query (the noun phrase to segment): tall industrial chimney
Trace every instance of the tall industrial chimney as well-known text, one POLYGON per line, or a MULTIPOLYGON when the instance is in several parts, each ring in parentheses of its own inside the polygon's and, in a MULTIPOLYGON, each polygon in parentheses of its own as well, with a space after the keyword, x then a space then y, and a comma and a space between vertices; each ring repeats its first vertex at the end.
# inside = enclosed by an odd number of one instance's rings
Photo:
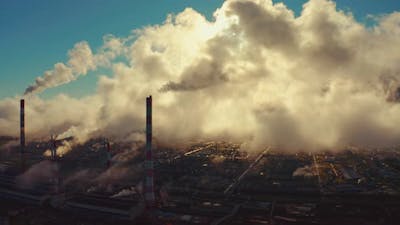
POLYGON ((21 153, 24 153, 25 149, 25 120, 24 99, 21 99, 20 102, 20 149, 21 153))
POLYGON ((107 163, 106 163, 108 168, 111 167, 111 146, 109 140, 105 139, 104 140, 104 145, 107 155, 107 163))
POLYGON ((60 180, 61 182, 60 175, 58 162, 57 153, 57 142, 56 135, 51 135, 50 143, 51 159, 52 162, 54 167, 54 176, 52 180, 53 184, 53 188, 54 193, 58 194, 60 191, 60 180))
POLYGON ((153 165, 152 148, 152 97, 150 96, 146 98, 146 138, 145 161, 145 172, 146 176, 145 183, 145 199, 147 207, 151 207, 154 206, 155 201, 154 188, 154 177, 153 179, 154 171, 153 165))
POLYGON ((51 135, 50 147, 51 153, 51 158, 54 162, 57 158, 57 145, 56 141, 55 136, 51 135))

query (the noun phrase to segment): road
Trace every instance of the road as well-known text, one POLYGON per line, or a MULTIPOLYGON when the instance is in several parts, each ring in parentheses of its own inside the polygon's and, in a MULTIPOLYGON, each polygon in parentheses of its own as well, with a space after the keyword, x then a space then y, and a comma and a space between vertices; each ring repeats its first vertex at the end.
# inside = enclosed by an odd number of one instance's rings
POLYGON ((188 156, 196 153, 207 149, 215 145, 214 143, 210 144, 209 144, 203 147, 199 147, 191 151, 185 153, 184 156, 188 156))
POLYGON ((318 178, 318 183, 320 191, 322 187, 320 173, 319 169, 319 165, 316 159, 316 158, 315 154, 311 155, 313 156, 314 165, 316 169, 318 178))
POLYGON ((270 147, 267 147, 256 159, 253 163, 251 163, 247 169, 236 179, 233 182, 233 183, 228 186, 224 192, 224 194, 231 194, 232 192, 240 182, 258 163, 266 154, 270 149, 270 147))

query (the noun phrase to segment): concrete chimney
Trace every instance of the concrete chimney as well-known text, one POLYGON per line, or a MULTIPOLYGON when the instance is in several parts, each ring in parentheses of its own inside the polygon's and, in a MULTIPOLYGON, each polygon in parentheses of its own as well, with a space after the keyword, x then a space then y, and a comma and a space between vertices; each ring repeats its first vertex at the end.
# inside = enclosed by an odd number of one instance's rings
POLYGON ((21 153, 24 153, 25 149, 25 114, 24 99, 21 99, 20 102, 20 149, 21 153))
POLYGON ((152 97, 150 96, 146 98, 146 138, 145 161, 145 172, 146 176, 145 181, 145 189, 144 193, 145 195, 145 199, 147 207, 151 207, 154 206, 155 201, 154 188, 154 170, 153 166, 152 147, 152 97))
POLYGON ((51 158, 54 162, 57 158, 57 145, 56 141, 55 136, 51 135, 51 141, 50 146, 51 154, 51 158))
POLYGON ((109 140, 105 139, 104 138, 104 143, 107 155, 107 166, 108 168, 111 167, 111 146, 109 140))
POLYGON ((51 135, 50 143, 51 159, 55 169, 55 178, 54 176, 52 180, 53 184, 53 190, 55 194, 58 194, 60 191, 60 178, 59 167, 57 159, 57 137, 56 135, 51 135))

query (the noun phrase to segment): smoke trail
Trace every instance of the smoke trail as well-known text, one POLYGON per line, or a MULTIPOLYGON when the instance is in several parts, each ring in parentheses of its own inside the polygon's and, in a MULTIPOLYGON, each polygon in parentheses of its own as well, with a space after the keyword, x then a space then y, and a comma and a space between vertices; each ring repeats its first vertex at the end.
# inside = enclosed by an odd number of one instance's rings
POLYGON ((46 89, 56 87, 70 82, 76 80, 80 76, 84 76, 90 71, 95 70, 99 66, 106 66, 110 64, 110 60, 114 59, 117 55, 121 53, 121 48, 122 44, 121 40, 109 35, 104 37, 104 46, 100 49, 98 53, 94 55, 88 43, 84 41, 77 43, 68 53, 69 59, 67 64, 61 63, 56 63, 53 69, 45 72, 42 76, 37 78, 33 84, 26 88, 25 95, 33 93, 40 93, 46 89))

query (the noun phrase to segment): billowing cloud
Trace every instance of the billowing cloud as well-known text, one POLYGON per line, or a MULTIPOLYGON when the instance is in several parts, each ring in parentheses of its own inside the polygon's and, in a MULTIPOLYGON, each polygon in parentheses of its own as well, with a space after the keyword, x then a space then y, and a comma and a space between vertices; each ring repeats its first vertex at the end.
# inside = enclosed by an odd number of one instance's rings
MULTIPOLYGON (((67 64, 57 63, 53 69, 37 79, 34 85, 28 88, 27 92, 37 92, 69 82, 99 67, 110 67, 113 73, 111 77, 99 77, 97 93, 77 100, 62 94, 46 101, 36 96, 29 96, 27 100, 27 137, 39 137, 51 133, 75 135, 83 140, 89 137, 104 135, 122 140, 142 140, 145 123, 145 96, 152 94, 154 101, 154 133, 157 143, 164 144, 203 139, 223 139, 243 143, 246 149, 262 149, 266 144, 283 148, 309 150, 327 148, 339 148, 345 145, 382 146, 399 144, 400 128, 399 82, 400 78, 400 54, 396 47, 400 45, 400 17, 398 12, 380 16, 375 27, 366 27, 355 20, 350 12, 338 10, 334 2, 326 0, 311 0, 304 5, 301 15, 297 17, 282 3, 274 3, 270 0, 227 0, 214 14, 212 22, 193 9, 187 9, 176 15, 169 15, 163 24, 145 27, 134 31, 130 37, 105 36, 104 46, 93 53, 86 42, 79 42, 69 53, 67 64)), ((0 134, 18 135, 18 99, 6 99, 0 102, 0 134)))

